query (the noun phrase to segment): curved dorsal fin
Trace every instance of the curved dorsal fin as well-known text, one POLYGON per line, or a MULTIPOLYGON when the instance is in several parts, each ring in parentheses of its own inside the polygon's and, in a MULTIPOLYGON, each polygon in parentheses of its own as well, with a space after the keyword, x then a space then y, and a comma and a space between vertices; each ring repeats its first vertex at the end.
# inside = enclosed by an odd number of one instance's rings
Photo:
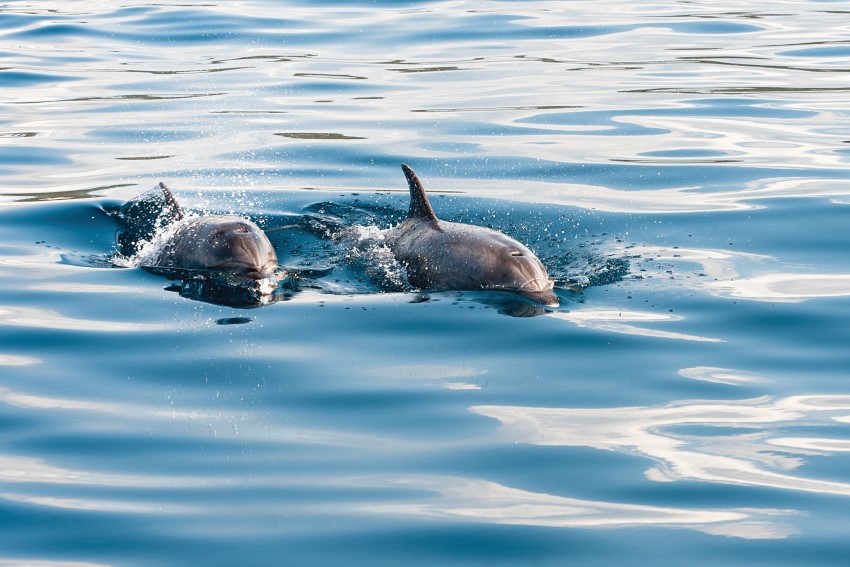
POLYGON ((412 169, 407 164, 401 164, 401 167, 407 179, 411 198, 408 214, 408 218, 424 218, 435 221, 438 220, 429 202, 422 184, 412 169))
POLYGON ((179 220, 185 216, 183 211, 173 194, 166 184, 163 182, 159 182, 159 187, 162 191, 166 201, 166 205, 171 211, 176 221, 179 220))

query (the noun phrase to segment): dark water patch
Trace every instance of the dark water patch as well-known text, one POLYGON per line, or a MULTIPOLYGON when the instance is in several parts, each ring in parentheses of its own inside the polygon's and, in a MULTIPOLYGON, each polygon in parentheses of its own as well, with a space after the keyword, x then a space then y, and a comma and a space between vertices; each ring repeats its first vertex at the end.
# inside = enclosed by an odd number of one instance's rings
POLYGON ((78 97, 63 99, 45 99, 24 101, 24 100, 17 101, 13 104, 27 105, 48 104, 59 102, 87 102, 110 101, 169 101, 220 96, 227 93, 200 93, 178 94, 134 94, 122 95, 100 96, 78 97))
POLYGON ((606 111, 585 111, 566 113, 548 113, 521 119, 516 122, 572 126, 603 126, 620 135, 636 135, 634 128, 642 128, 640 135, 656 133, 654 129, 625 124, 617 120, 630 116, 652 116, 656 117, 671 116, 697 116, 702 117, 723 116, 795 119, 799 119, 814 116, 815 112, 782 107, 777 101, 766 99, 736 99, 725 97, 717 99, 690 100, 688 106, 677 108, 633 109, 625 112, 621 109, 606 111))
POLYGON ((699 35, 716 35, 739 34, 752 33, 761 31, 765 29, 763 26, 738 22, 726 21, 719 20, 709 22, 703 21, 683 22, 672 25, 671 27, 674 32, 699 35))
POLYGON ((12 237, 13 231, 19 235, 8 241, 39 241, 62 250, 74 250, 93 253, 110 251, 114 244, 115 226, 106 213, 99 205, 79 200, 75 197, 60 199, 46 199, 53 202, 41 202, 37 205, 17 205, 0 210, 4 228, 8 236, 12 237))
POLYGON ((252 309, 287 300, 291 297, 280 287, 281 283, 278 280, 258 283, 224 273, 164 269, 153 267, 144 267, 147 271, 179 282, 166 285, 166 290, 174 292, 187 299, 223 306, 241 309, 252 309))
POLYGON ((249 115, 255 114, 260 115, 264 115, 287 114, 289 111, 277 110, 216 110, 211 112, 211 114, 226 114, 249 115))
POLYGON ((139 69, 127 69, 123 72, 132 73, 142 73, 156 75, 190 75, 237 71, 251 69, 251 67, 217 67, 215 68, 194 69, 182 70, 171 70, 163 71, 139 69))
POLYGON ((10 33, 5 36, 14 39, 51 39, 55 40, 65 38, 101 38, 114 35, 83 22, 69 23, 43 20, 43 23, 10 33))
POLYGON ((216 325, 238 325, 250 323, 253 319, 246 317, 231 317, 227 318, 223 318, 216 320, 216 325))
POLYGON ((850 45, 831 45, 779 52, 778 55, 797 57, 819 57, 828 58, 845 57, 850 56, 850 45))
POLYGON ((411 110, 411 112, 434 113, 477 112, 494 112, 515 111, 538 110, 559 110, 584 108, 580 105, 542 105, 538 106, 492 107, 467 107, 445 108, 439 108, 417 109, 411 110))
POLYGON ((14 198, 15 201, 23 203, 53 201, 70 200, 87 199, 99 197, 103 193, 116 189, 135 186, 132 184, 116 184, 83 189, 61 191, 39 192, 34 194, 20 193, 6 193, 1 196, 14 198))
POLYGON ((5 69, 0 71, 0 83, 6 87, 21 87, 19 88, 31 87, 41 84, 79 80, 80 77, 65 76, 34 72, 32 71, 21 71, 5 69))
POLYGON ((312 80, 308 77, 306 78, 299 78, 293 81, 263 88, 268 92, 283 92, 290 96, 298 96, 306 94, 322 94, 326 95, 337 94, 344 94, 349 97, 354 93, 377 92, 384 91, 383 87, 373 85, 367 82, 353 81, 328 81, 312 80))
POLYGON ((0 132, 0 138, 26 138, 38 136, 38 132, 0 132))
POLYGON ((322 78, 338 79, 347 80, 367 80, 369 77, 352 75, 340 74, 318 73, 306 73, 300 72, 292 74, 295 77, 322 78))
POLYGON ((116 157, 115 159, 119 160, 128 161, 137 161, 156 160, 173 158, 173 155, 162 155, 160 156, 147 156, 125 157, 116 157))
POLYGON ((675 150, 654 151, 646 152, 642 152, 637 155, 653 158, 682 158, 686 159, 695 158, 704 158, 727 157, 730 153, 715 150, 693 149, 679 149, 675 150))
POLYGON ((762 96, 774 93, 778 94, 789 93, 838 93, 850 91, 850 87, 797 87, 775 86, 734 86, 732 87, 712 87, 695 89, 688 87, 663 87, 647 89, 638 89, 624 90, 623 93, 666 93, 708 95, 751 95, 762 96))
POLYGON ((295 139, 322 140, 358 140, 367 139, 364 137, 347 135, 336 133, 306 132, 290 132, 286 133, 274 133, 278 136, 295 139))
POLYGON ((5 146, 0 154, 0 164, 4 165, 15 166, 19 168, 28 166, 39 165, 49 166, 66 165, 74 162, 60 150, 34 146, 27 146, 17 145, 15 146, 5 146))
POLYGON ((455 66, 423 66, 419 67, 413 67, 393 68, 390 70, 401 73, 436 73, 458 71, 466 71, 471 70, 455 66))

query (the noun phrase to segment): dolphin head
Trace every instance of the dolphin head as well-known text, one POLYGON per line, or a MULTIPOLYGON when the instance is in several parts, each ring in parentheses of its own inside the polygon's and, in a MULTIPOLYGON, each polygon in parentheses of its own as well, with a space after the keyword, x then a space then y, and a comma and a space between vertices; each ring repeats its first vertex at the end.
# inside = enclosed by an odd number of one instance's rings
POLYGON ((559 300, 553 289, 553 283, 542 263, 532 251, 506 235, 498 234, 499 238, 491 236, 492 242, 481 255, 483 261, 482 272, 478 275, 485 283, 486 288, 516 292, 544 305, 551 306, 559 306, 559 300))
POLYGON ((416 254, 406 254, 404 264, 412 285, 426 289, 452 289, 508 291, 520 294, 546 306, 559 306, 559 300, 553 289, 553 283, 542 263, 532 251, 514 239, 502 233, 483 227, 439 221, 438 227, 426 235, 410 240, 416 246, 427 240, 427 245, 421 246, 416 254))
POLYGON ((272 277, 278 265, 277 256, 266 234, 254 223, 246 219, 231 215, 212 215, 208 216, 190 217, 181 221, 174 234, 163 251, 159 265, 187 269, 211 270, 231 273, 254 280, 259 280, 272 277))

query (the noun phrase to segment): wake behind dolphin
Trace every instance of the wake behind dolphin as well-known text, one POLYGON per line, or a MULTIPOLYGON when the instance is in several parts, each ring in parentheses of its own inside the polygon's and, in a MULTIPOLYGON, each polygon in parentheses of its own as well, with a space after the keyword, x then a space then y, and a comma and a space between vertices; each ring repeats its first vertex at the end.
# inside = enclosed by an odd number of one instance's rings
POLYGON ((548 306, 559 306, 559 300, 553 289, 553 283, 543 265, 531 250, 504 234, 484 227, 438 220, 431 206, 422 184, 411 168, 403 163, 402 168, 407 179, 411 198, 407 218, 384 234, 386 243, 397 259, 406 269, 409 282, 415 287, 427 290, 494 290, 515 292, 548 306))

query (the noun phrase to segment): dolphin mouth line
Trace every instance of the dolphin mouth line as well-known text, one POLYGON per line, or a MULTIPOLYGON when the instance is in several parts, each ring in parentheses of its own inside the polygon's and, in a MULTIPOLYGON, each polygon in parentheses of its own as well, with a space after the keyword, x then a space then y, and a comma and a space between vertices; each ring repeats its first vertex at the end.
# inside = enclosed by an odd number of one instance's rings
POLYGON ((525 282, 518 290, 519 293, 527 296, 534 300, 539 302, 549 307, 556 307, 560 305, 560 301, 554 291, 554 286, 552 281, 547 278, 534 278, 525 282), (526 290, 525 288, 531 283, 544 282, 547 284, 543 288, 535 291, 526 290))
POLYGON ((276 276, 277 271, 277 267, 268 268, 264 267, 258 267, 254 264, 243 262, 233 262, 228 264, 220 266, 215 266, 208 268, 211 271, 216 272, 227 273, 236 276, 246 277, 253 280, 272 279, 276 276))
POLYGON ((547 290, 551 290, 553 287, 551 280, 544 278, 532 278, 523 283, 517 290, 521 292, 525 290, 525 288, 531 284, 538 282, 544 282, 547 284, 542 291, 547 290))
POLYGON ((553 290, 552 281, 547 278, 531 278, 517 288, 502 286, 487 286, 480 288, 489 291, 500 291, 518 293, 550 307, 556 307, 561 304, 553 290), (548 285, 543 289, 535 291, 524 289, 530 284, 537 282, 544 282, 548 285))

